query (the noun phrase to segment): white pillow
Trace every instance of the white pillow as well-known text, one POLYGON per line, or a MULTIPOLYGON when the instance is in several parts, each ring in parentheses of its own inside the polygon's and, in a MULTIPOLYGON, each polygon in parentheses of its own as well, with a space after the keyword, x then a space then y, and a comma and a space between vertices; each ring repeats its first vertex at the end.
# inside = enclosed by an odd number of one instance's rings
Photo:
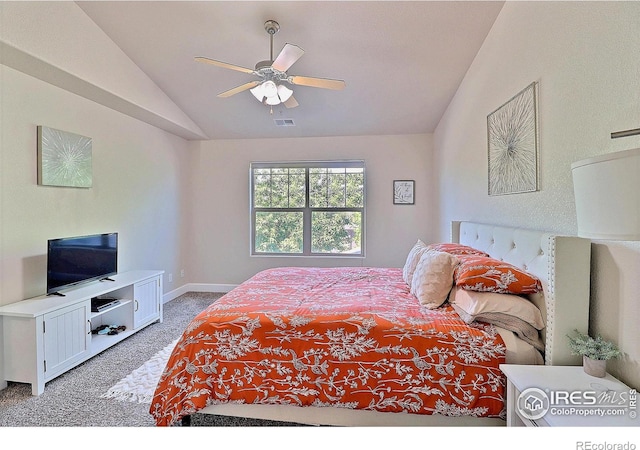
POLYGON ((439 307, 445 302, 454 283, 454 270, 458 262, 456 256, 443 252, 432 250, 428 250, 422 254, 414 272, 411 287, 411 293, 417 297, 420 303, 430 309, 434 309, 439 307))
POLYGON ((525 321, 539 331, 544 328, 544 321, 540 310, 530 301, 523 297, 511 294, 506 294, 491 292, 482 292, 466 290, 460 287, 456 287, 450 296, 449 301, 452 305, 456 306, 467 314, 466 321, 481 320, 483 316, 494 317, 498 314, 513 316, 525 321))
POLYGON ((411 288, 412 281, 414 272, 422 254, 427 251, 427 247, 425 243, 419 239, 418 239, 415 245, 413 246, 408 255, 403 269, 403 278, 407 285, 411 288))
POLYGON ((462 320, 469 324, 475 321, 486 322, 512 332, 521 339, 533 346, 539 351, 544 352, 545 348, 544 344, 541 339, 539 331, 529 323, 523 320, 518 317, 502 313, 492 313, 494 312, 480 314, 476 316, 472 316, 468 314, 459 306, 454 303, 452 306, 462 320))

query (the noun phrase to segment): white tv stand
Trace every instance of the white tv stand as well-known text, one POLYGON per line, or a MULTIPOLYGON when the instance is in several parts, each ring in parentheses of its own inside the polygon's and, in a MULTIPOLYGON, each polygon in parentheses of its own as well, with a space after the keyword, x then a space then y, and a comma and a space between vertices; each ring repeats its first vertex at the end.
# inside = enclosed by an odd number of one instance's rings
POLYGON ((44 392, 45 383, 60 375, 152 323, 163 320, 162 287, 162 271, 141 270, 121 273, 108 277, 113 281, 95 281, 60 292, 65 296, 40 296, 0 307, 0 319, 3 325, 4 370, 0 375, 0 386, 8 381, 31 383, 33 396, 44 392), (110 297, 119 299, 119 303, 99 312, 91 312, 91 300, 95 297, 110 297), (124 325, 126 329, 113 335, 91 333, 102 325, 124 325))

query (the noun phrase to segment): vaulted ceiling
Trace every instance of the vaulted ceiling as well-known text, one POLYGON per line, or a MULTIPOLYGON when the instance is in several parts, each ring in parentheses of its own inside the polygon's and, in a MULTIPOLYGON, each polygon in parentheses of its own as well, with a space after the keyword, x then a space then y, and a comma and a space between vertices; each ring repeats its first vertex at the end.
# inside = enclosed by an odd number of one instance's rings
POLYGON ((502 1, 254 1, 87 1, 76 3, 109 37, 139 67, 212 139, 403 134, 433 132, 503 6, 502 1), (289 84, 299 105, 294 108, 264 106, 247 90, 226 98, 218 98, 219 93, 258 79, 255 75, 194 61, 194 57, 201 56, 252 69, 257 62, 270 59, 270 37, 263 25, 268 20, 276 20, 281 27, 273 37, 274 59, 287 42, 301 47, 305 52, 286 73, 293 75, 345 80, 346 86, 341 91, 289 84), (292 119, 294 126, 278 127, 273 119, 292 119))

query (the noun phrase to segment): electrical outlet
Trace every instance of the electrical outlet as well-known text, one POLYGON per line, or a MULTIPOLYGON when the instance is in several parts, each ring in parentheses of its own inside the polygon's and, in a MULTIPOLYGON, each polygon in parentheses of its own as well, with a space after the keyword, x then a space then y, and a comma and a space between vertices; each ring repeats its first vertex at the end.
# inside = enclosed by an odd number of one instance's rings
POLYGON ((185 272, 183 268, 180 272, 180 277, 183 278, 185 274, 185 272))
POLYGON ((169 273, 168 276, 168 281, 171 282, 173 281, 173 277, 172 273, 169 273))

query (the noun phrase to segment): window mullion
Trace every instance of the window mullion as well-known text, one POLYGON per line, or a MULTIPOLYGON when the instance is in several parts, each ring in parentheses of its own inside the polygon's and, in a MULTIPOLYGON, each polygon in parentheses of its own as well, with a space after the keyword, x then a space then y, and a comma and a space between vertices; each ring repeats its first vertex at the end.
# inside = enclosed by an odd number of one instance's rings
POLYGON ((329 169, 326 169, 326 183, 325 202, 325 206, 328 207, 329 205, 330 181, 331 182, 329 169))
POLYGON ((271 167, 269 170, 269 206, 272 207, 273 205, 273 189, 274 191, 273 182, 273 170, 271 167))
POLYGON ((290 202, 290 195, 291 175, 291 170, 289 167, 287 170, 287 207, 291 207, 290 202))
POLYGON ((306 167, 305 170, 305 206, 303 216, 303 255, 311 255, 311 220, 310 197, 310 168, 306 167))
POLYGON ((346 169, 344 169, 343 184, 343 196, 344 202, 343 204, 346 209, 347 205, 347 173, 346 169))

